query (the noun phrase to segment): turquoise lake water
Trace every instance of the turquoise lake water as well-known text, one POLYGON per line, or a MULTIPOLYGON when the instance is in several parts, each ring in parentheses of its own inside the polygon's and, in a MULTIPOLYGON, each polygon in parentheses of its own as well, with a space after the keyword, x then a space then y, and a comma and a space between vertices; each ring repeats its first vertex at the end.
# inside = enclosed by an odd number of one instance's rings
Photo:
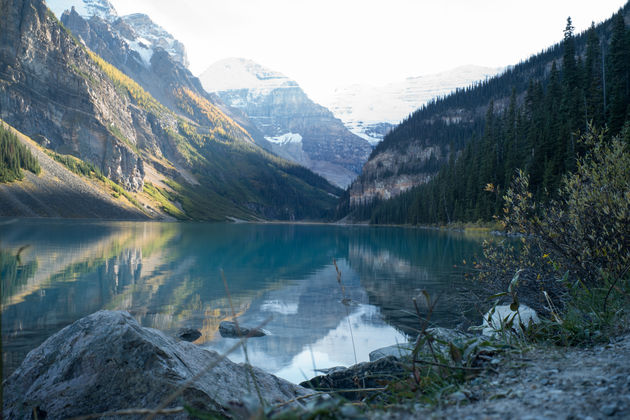
MULTIPOLYGON (((463 261, 472 262, 481 252, 481 239, 459 233, 407 228, 321 225, 171 223, 145 222, 103 222, 19 219, 0 221, 0 279, 2 283, 2 360, 4 378, 16 369, 28 352, 65 326, 84 316, 102 309, 128 310, 142 325, 174 334, 180 327, 193 327, 202 332, 196 344, 209 349, 225 352, 236 340, 221 337, 218 332, 219 322, 233 318, 222 274, 225 278, 238 321, 245 326, 256 326, 266 321, 267 336, 249 340, 247 347, 250 363, 294 382, 315 376, 314 370, 366 361, 371 350, 407 340, 419 326, 412 299, 416 296, 421 312, 427 311, 422 289, 439 300, 431 319, 435 325, 451 327, 474 321, 475 311, 464 303, 472 284, 464 278, 463 261), (340 285, 333 260, 342 274, 340 285)), ((230 355, 231 359, 239 362, 245 359, 241 350, 230 355)))

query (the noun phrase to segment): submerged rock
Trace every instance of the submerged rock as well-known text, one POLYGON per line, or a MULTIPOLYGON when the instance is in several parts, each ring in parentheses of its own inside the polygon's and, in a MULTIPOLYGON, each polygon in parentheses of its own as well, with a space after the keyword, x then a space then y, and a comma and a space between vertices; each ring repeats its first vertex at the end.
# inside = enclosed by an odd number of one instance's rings
POLYGON ((225 338, 239 338, 247 336, 250 337, 261 337, 266 335, 264 331, 260 329, 256 328, 247 328, 239 325, 238 328, 236 323, 231 321, 224 321, 220 323, 219 328, 220 335, 225 338))
MULTIPOLYGON (((183 393, 167 406, 172 407, 185 405, 220 415, 229 415, 229 406, 243 404, 250 394, 255 393, 249 368, 221 358, 218 353, 203 349, 193 344, 170 337, 157 330, 142 327, 125 311, 100 311, 75 322, 48 339, 40 346, 29 353, 23 363, 3 384, 3 418, 30 418, 34 411, 51 418, 65 418, 131 408, 155 409, 173 392, 183 387, 183 393)), ((308 394, 307 390, 252 367, 262 398, 269 404, 286 401, 308 394)), ((179 412, 174 418, 187 418, 186 412, 179 412)))
POLYGON ((186 327, 185 328, 181 328, 177 333, 177 337, 185 341, 193 342, 198 339, 202 335, 201 332, 195 329, 186 327))

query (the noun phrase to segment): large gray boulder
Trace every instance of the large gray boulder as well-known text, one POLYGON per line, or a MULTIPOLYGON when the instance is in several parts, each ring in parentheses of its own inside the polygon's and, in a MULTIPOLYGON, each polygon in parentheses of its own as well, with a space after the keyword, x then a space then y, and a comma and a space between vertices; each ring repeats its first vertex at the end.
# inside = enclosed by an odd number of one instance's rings
MULTIPOLYGON (((29 353, 23 363, 3 384, 3 418, 30 418, 35 409, 39 418, 56 419, 133 408, 155 409, 171 394, 182 387, 185 391, 169 407, 185 405, 230 417, 229 407, 246 405, 256 393, 248 366, 235 364, 227 359, 221 360, 218 353, 200 348, 194 344, 169 337, 157 330, 142 327, 126 311, 100 311, 77 321, 46 340, 43 344, 29 353), (204 369, 216 363, 215 367, 204 373, 204 369), (200 377, 187 384, 189 380, 201 373, 200 377)), ((260 391, 266 404, 288 401, 298 396, 307 395, 310 391, 252 367, 260 391)), ((188 414, 181 412, 173 418, 186 418, 188 414)))

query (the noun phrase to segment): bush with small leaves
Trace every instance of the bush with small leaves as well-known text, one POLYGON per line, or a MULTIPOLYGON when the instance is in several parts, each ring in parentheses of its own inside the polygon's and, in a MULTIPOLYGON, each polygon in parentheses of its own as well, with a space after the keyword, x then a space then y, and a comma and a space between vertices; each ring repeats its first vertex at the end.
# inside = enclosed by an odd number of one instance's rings
POLYGON ((529 189, 529 181, 524 172, 519 171, 506 195, 502 222, 507 232, 519 236, 520 242, 510 238, 485 243, 483 248, 488 263, 480 278, 490 283, 499 291, 506 289, 515 272, 520 271, 519 298, 538 311, 548 314, 554 313, 553 306, 566 315, 575 310, 577 303, 584 319, 602 318, 614 308, 608 306, 611 293, 627 301, 628 272, 630 268, 630 169, 630 129, 615 138, 608 138, 604 132, 591 129, 581 140, 589 151, 577 161, 575 172, 564 177, 556 199, 545 206, 537 205, 529 189))

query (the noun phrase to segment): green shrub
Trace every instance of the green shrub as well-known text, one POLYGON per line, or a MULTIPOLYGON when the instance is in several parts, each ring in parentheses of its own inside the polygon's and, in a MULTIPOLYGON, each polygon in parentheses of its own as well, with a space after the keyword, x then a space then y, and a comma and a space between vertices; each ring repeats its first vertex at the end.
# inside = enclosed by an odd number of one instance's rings
POLYGON ((582 321, 589 323, 599 330, 619 318, 627 300, 627 279, 630 266, 630 169, 629 130, 622 136, 609 139, 604 132, 591 130, 581 139, 588 151, 584 157, 578 159, 576 172, 563 178, 556 200, 545 206, 540 206, 533 201, 527 176, 520 170, 506 195, 503 222, 507 232, 520 235, 520 241, 508 239, 484 244, 484 251, 487 261, 487 269, 480 278, 491 283, 498 291, 505 291, 514 273, 520 270, 518 293, 521 301, 548 315, 557 324, 576 333, 583 331, 582 321), (621 299, 622 303, 612 304, 611 299, 621 299))

